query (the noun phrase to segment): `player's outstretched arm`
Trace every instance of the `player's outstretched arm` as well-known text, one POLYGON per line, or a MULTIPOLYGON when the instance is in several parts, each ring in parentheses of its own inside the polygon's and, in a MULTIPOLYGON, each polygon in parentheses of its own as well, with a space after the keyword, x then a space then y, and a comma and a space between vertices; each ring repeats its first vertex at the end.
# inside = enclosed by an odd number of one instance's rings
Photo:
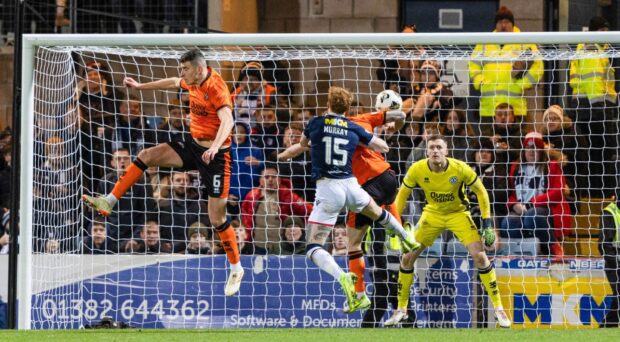
POLYGON ((285 150, 282 152, 278 154, 277 159, 280 161, 285 161, 293 158, 309 150, 309 147, 300 146, 302 145, 298 143, 289 147, 285 150))
POLYGON ((176 89, 180 87, 180 83, 181 79, 177 77, 167 78, 145 83, 141 83, 137 81, 130 77, 126 77, 123 81, 124 85, 129 88, 134 88, 140 90, 159 90, 176 89))
POLYGON ((381 153, 386 153, 389 151, 389 147, 387 143, 382 139, 375 136, 369 141, 368 146, 369 147, 374 150, 381 153))

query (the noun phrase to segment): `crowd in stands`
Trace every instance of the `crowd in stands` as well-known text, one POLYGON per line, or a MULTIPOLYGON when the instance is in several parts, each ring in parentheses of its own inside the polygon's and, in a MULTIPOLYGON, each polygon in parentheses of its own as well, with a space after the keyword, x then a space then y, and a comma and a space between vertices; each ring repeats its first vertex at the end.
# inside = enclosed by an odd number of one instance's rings
MULTIPOLYGON (((399 131, 389 127, 382 133, 392 150, 385 157, 399 175, 403 175, 411 164, 425 157, 426 138, 437 132, 447 137, 452 157, 468 162, 476 171, 489 192, 495 224, 502 238, 538 237, 543 255, 563 255, 561 240, 573 234, 574 200, 580 196, 611 196, 616 187, 609 181, 616 172, 609 161, 615 161, 617 153, 617 126, 618 109, 612 69, 608 61, 588 64, 588 58, 571 63, 570 78, 575 110, 554 104, 545 109, 541 123, 526 122, 525 117, 530 113, 524 92, 537 86, 544 73, 542 60, 534 58, 537 45, 502 45, 486 44, 475 47, 473 54, 481 57, 498 56, 514 58, 482 63, 483 59, 472 60, 469 65, 470 84, 481 95, 465 99, 455 96, 450 86, 442 81, 444 62, 435 60, 382 60, 376 71, 383 88, 397 90, 404 100, 403 109, 407 114, 406 124, 399 131), (582 82, 604 83, 602 99, 582 82), (592 65, 606 69, 604 76, 590 76, 592 65)), ((162 253, 217 254, 224 253, 210 224, 199 178, 196 173, 154 168, 120 200, 114 213, 104 220, 85 209, 83 217, 72 216, 68 211, 81 205, 74 194, 81 191, 107 194, 140 150, 166 141, 189 141, 189 109, 182 93, 168 104, 166 113, 158 118, 145 114, 140 99, 113 85, 112 73, 105 63, 95 60, 86 62, 76 96, 78 124, 39 121, 36 151, 46 159, 42 165, 36 165, 35 209, 41 214, 34 218, 35 251, 43 253, 162 253), (63 141, 62 129, 79 129, 80 140, 63 141), (81 151, 81 160, 66 151, 70 149, 81 151)), ((306 153, 285 162, 276 160, 278 153, 298 142, 307 121, 321 113, 292 101, 293 87, 281 62, 252 61, 241 69, 230 89, 235 120, 232 148, 232 175, 228 207, 229 217, 235 227, 242 254, 303 254, 306 220, 312 208, 315 186, 310 177, 311 157, 306 153)), ((0 135, 0 183, 3 207, 2 225, 6 222, 10 166, 10 131, 0 135)), ((330 247, 334 255, 346 255, 347 244, 344 214, 333 232, 330 247)), ((509 10, 502 6, 496 17, 496 32, 519 32, 509 10)), ((424 201, 422 192, 415 192, 402 218, 415 222, 419 218, 424 201)), ((371 111, 369 104, 357 104, 349 115, 371 111)), ((606 29, 608 23, 593 20, 591 30, 606 29)), ((474 194, 467 194, 475 214, 477 202, 474 194)), ((585 45, 578 48, 585 51, 607 47, 585 45)), ((0 237, 0 251, 6 250, 6 237, 0 237)), ((415 27, 407 26, 402 32, 415 32, 415 27)))

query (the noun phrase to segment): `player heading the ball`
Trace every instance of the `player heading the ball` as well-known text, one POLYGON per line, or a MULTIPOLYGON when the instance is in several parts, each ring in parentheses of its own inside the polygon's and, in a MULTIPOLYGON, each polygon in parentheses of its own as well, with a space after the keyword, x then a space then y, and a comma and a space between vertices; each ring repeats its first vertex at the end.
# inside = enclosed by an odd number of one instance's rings
POLYGON ((230 150, 231 142, 231 131, 233 126, 232 107, 229 90, 221 76, 209 66, 200 50, 196 49, 185 52, 179 59, 181 70, 180 77, 173 77, 145 83, 141 83, 128 76, 123 81, 125 86, 139 90, 162 90, 183 88, 189 92, 190 112, 190 132, 192 137, 191 141, 163 143, 140 151, 137 157, 127 169, 125 175, 115 185, 111 193, 106 196, 95 197, 87 195, 82 196, 84 201, 102 215, 109 216, 114 206, 127 190, 141 178, 144 171, 150 167, 167 167, 183 170, 198 170, 208 196, 208 216, 219 236, 226 253, 231 269, 225 288, 225 295, 230 296, 238 292, 244 272, 241 266, 235 232, 226 216, 226 204, 230 188, 231 162, 230 150))

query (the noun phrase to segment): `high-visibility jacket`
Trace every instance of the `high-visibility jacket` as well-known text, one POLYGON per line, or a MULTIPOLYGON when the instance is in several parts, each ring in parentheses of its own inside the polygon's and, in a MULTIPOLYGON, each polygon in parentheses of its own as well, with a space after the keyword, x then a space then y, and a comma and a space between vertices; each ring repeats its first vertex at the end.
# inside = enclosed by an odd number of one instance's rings
POLYGON ((617 246, 619 246, 620 244, 620 210, 615 203, 611 203, 606 207, 603 210, 609 212, 612 216, 613 217, 616 228, 616 233, 614 237, 613 243, 617 246))
POLYGON ((617 101, 617 93, 615 89, 615 72, 611 64, 610 58, 604 56, 609 47, 609 44, 578 44, 575 59, 572 60, 570 66, 570 85, 573 90, 573 97, 586 97, 590 103, 601 103, 606 101, 616 103, 617 101))
MULTIPOLYGON (((478 44, 472 53, 469 65, 469 75, 475 89, 480 90, 480 117, 487 117, 494 116, 495 109, 499 104, 507 103, 513 106, 515 115, 527 115, 527 101, 523 90, 533 87, 543 77, 544 69, 542 59, 533 59, 538 52, 538 47, 534 44, 478 44), (528 70, 524 72, 521 78, 512 78, 512 63, 519 60, 526 60, 529 66, 528 70)), ((514 27, 512 32, 521 32, 518 28, 514 27)))

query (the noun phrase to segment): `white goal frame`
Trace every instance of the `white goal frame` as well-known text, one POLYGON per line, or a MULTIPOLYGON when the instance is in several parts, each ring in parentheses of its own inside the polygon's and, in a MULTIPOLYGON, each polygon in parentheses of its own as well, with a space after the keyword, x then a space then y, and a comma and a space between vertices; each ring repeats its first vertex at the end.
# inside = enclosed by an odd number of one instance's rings
POLYGON ((620 43, 620 32, 533 32, 529 33, 427 33, 405 34, 400 33, 276 34, 129 34, 117 35, 31 34, 23 35, 21 81, 22 86, 21 99, 21 140, 15 143, 21 143, 20 193, 20 225, 17 290, 18 304, 18 329, 31 329, 32 269, 33 185, 34 127, 34 81, 35 54, 38 47, 45 46, 126 46, 136 45, 141 47, 156 46, 304 46, 314 45, 337 46, 374 45, 459 45, 523 43, 548 44, 609 43, 620 43))

